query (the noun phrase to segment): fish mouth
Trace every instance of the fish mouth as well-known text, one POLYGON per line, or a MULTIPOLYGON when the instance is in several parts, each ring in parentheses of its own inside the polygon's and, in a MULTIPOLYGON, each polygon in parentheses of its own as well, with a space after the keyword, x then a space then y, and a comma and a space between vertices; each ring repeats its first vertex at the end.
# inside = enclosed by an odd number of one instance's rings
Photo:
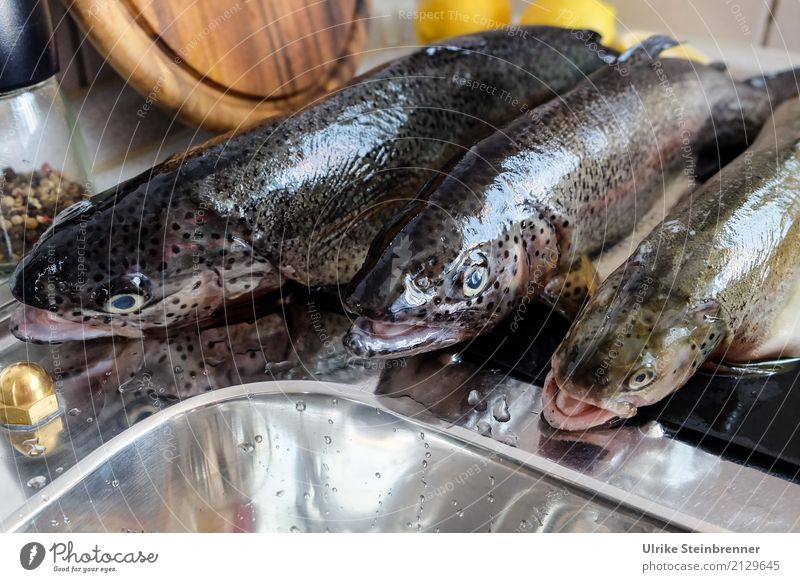
POLYGON ((345 348, 356 356, 372 358, 394 358, 414 355, 450 346, 466 339, 466 334, 460 330, 419 324, 397 323, 388 323, 370 319, 366 317, 357 317, 343 341, 345 348))
POLYGON ((15 337, 23 341, 33 343, 61 343, 69 341, 87 340, 111 336, 133 338, 139 338, 143 337, 141 330, 131 326, 122 327, 96 322, 74 322, 48 310, 32 307, 21 303, 12 315, 10 322, 10 330, 15 337))
POLYGON ((551 369, 545 380, 543 392, 543 416, 550 426, 559 430, 572 431, 586 430, 604 425, 617 418, 630 418, 636 414, 637 408, 631 402, 625 401, 604 402, 602 406, 594 400, 578 398, 569 394, 559 387, 551 369))

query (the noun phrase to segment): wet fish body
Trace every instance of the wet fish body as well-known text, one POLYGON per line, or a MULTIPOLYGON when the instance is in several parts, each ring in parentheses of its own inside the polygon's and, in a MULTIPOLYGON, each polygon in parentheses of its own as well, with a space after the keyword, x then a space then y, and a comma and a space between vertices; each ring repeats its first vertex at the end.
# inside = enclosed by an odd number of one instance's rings
MULTIPOLYGON (((337 374, 353 374, 350 366, 359 364, 341 347, 341 340, 350 322, 345 316, 325 311, 311 298, 306 301, 289 303, 258 315, 254 321, 222 320, 203 329, 188 327, 173 330, 161 337, 153 336, 137 341, 116 341, 111 338, 100 338, 92 341, 66 344, 56 349, 26 345, 19 355, 38 362, 53 375, 61 389, 75 401, 83 392, 102 393, 118 398, 119 394, 147 396, 155 403, 158 399, 187 398, 207 391, 245 383, 286 379, 319 379, 337 381, 337 374)), ((238 320, 247 315, 240 312, 238 320)))
POLYGON ((674 59, 657 60, 658 52, 676 43, 666 37, 654 37, 562 96, 521 117, 475 145, 442 182, 416 199, 375 243, 364 266, 353 282, 346 303, 359 317, 345 342, 355 354, 377 357, 396 357, 443 347, 485 332, 535 298, 557 301, 585 295, 586 286, 570 286, 568 273, 579 258, 593 255, 632 232, 636 221, 661 198, 668 182, 678 179, 691 186, 697 159, 717 156, 717 143, 743 150, 769 115, 769 92, 748 82, 736 83, 720 68, 674 59))
POLYGON ((364 75, 336 93, 289 116, 191 150, 64 213, 16 269, 11 290, 27 307, 16 319, 15 334, 24 339, 59 341, 109 335, 140 337, 143 329, 196 321, 231 301, 280 286, 288 278, 313 287, 345 283, 362 262, 370 242, 398 201, 411 197, 447 161, 525 107, 532 107, 569 88, 600 65, 611 51, 598 50, 596 35, 547 27, 527 27, 515 34, 499 31, 456 38, 427 48, 364 75), (515 103, 486 94, 481 85, 517 99, 515 103))
POLYGON ((683 385, 695 370, 710 360, 742 363, 800 356, 800 224, 800 101, 796 97, 781 106, 750 148, 701 188, 685 199, 639 246, 627 262, 611 274, 585 308, 554 355, 551 374, 547 379, 545 417, 554 427, 578 431, 604 423, 615 417, 626 418, 635 415, 637 407, 655 403, 683 385))

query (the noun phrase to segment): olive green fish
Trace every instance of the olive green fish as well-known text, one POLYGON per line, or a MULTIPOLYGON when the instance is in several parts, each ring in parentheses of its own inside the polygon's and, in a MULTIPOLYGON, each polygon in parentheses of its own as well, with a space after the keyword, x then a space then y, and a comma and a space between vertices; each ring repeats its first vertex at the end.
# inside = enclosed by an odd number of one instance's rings
POLYGON ((545 383, 545 419, 556 428, 578 431, 636 414, 638 407, 655 403, 682 386, 702 364, 715 361, 730 361, 745 369, 749 363, 800 356, 800 146, 800 100, 794 98, 780 106, 750 148, 705 185, 684 199, 640 245, 629 259, 603 282, 553 356, 551 372, 545 383))
POLYGON ((595 33, 546 27, 524 27, 512 30, 499 30, 442 41, 370 72, 335 93, 283 119, 272 120, 237 135, 223 137, 174 158, 106 192, 66 210, 17 268, 10 284, 15 297, 25 304, 15 319, 13 329, 19 338, 40 341, 61 341, 110 335, 140 337, 145 329, 197 322, 221 308, 224 303, 279 287, 287 278, 311 286, 331 286, 348 281, 363 261, 370 242, 401 199, 410 199, 428 178, 475 141, 520 112, 570 88, 616 53, 600 46, 595 33))
POLYGON ((678 43, 656 35, 561 96, 520 117, 473 147, 442 182, 420 194, 375 242, 365 264, 352 283, 345 304, 359 316, 345 342, 351 352, 366 357, 395 357, 437 349, 485 333, 506 317, 520 318, 530 301, 577 303, 577 311, 593 278, 583 266, 585 256, 594 256, 629 234, 638 219, 663 197, 668 182, 683 181, 686 189, 693 183, 699 161, 718 161, 719 149, 743 151, 770 114, 770 99, 784 98, 791 72, 763 81, 734 82, 724 70, 679 59, 658 59, 659 52, 678 43))

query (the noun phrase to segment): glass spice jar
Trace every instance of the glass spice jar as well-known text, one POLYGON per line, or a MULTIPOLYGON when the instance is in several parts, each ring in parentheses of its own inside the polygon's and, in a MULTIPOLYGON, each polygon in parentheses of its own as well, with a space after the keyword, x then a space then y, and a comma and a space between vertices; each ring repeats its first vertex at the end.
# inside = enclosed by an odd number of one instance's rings
POLYGON ((87 196, 89 192, 82 139, 62 96, 56 74, 59 69, 53 41, 53 30, 47 1, 4 0, 0 5, 0 128, 3 138, 0 142, 0 269, 10 270, 49 227, 58 212, 87 196))

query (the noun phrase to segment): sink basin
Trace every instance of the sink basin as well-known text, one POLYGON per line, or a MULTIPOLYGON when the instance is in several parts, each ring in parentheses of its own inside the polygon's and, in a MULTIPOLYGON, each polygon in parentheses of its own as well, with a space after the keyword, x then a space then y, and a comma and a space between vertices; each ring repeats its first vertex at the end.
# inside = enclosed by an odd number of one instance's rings
POLYGON ((343 385, 321 382, 288 381, 260 383, 224 389, 185 400, 142 421, 96 450, 28 500, 21 510, 4 521, 3 530, 32 532, 143 531, 153 532, 244 531, 295 532, 462 532, 625 531, 644 532, 694 529, 697 525, 636 508, 636 497, 619 490, 606 495, 584 488, 567 473, 553 474, 545 468, 528 465, 521 451, 424 415, 425 411, 408 409, 401 414, 384 407, 384 399, 343 385))

